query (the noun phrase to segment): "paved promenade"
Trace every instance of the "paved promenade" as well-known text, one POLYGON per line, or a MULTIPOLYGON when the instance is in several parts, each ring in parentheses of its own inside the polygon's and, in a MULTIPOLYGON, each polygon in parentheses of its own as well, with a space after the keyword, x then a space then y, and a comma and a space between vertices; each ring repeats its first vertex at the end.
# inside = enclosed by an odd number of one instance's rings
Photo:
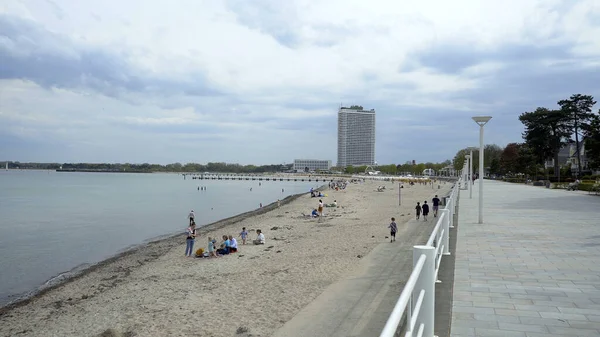
POLYGON ((468 191, 461 191, 452 312, 451 336, 547 337, 562 336, 600 336, 600 197, 588 195, 584 192, 572 192, 491 181, 484 181, 484 224, 478 224, 478 181, 471 200, 468 191))

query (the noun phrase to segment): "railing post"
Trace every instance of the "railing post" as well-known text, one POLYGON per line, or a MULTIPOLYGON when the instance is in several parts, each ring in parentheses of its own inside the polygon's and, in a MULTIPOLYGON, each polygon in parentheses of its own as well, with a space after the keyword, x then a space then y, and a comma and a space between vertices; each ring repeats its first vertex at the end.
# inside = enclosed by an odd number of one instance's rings
POLYGON ((442 227, 444 231, 444 236, 442 239, 442 243, 444 248, 442 252, 443 255, 450 255, 449 246, 450 223, 450 211, 446 209, 442 209, 442 214, 444 217, 444 221, 443 219, 442 227))
POLYGON ((449 211, 450 219, 450 228, 454 228, 454 224, 453 217, 454 211, 453 206, 454 204, 453 199, 453 195, 452 195, 449 202, 448 206, 445 208, 449 211))
POLYGON ((458 210, 458 203, 459 197, 459 193, 457 192, 455 196, 454 205, 453 203, 454 209, 454 214, 457 214, 458 210))
POLYGON ((425 254, 426 258, 421 274, 416 283, 413 293, 413 299, 418 297, 421 290, 425 291, 423 301, 416 322, 415 327, 419 327, 422 323, 424 326, 423 337, 434 337, 434 331, 435 299, 435 248, 430 246, 413 246, 413 266, 416 265, 421 255, 425 254))

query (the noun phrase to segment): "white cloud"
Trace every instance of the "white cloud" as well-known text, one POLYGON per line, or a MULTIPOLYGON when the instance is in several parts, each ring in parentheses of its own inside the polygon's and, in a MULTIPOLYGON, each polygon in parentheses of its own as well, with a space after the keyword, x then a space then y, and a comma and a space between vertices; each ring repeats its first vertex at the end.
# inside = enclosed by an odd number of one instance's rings
MULTIPOLYGON (((555 67, 559 65, 582 64, 590 70, 600 62, 600 7, 595 0, 568 1, 552 0, 508 0, 500 2, 474 0, 405 2, 344 0, 236 1, 197 0, 177 1, 104 1, 91 3, 79 1, 5 0, 0 5, 0 16, 25 19, 39 31, 34 35, 11 31, 0 37, 0 51, 15 60, 49 57, 62 64, 61 72, 37 82, 31 72, 41 72, 45 69, 1 69, 0 96, 0 133, 33 140, 36 133, 71 145, 86 156, 69 160, 115 160, 134 153, 147 144, 165 149, 168 155, 153 150, 146 161, 165 162, 184 155, 193 145, 184 141, 196 137, 208 145, 196 145, 218 160, 236 161, 239 157, 255 163, 276 162, 302 155, 318 157, 311 149, 319 149, 323 158, 335 159, 336 105, 358 103, 378 110, 378 122, 387 124, 394 118, 422 121, 412 128, 434 133, 439 124, 433 125, 411 111, 436 118, 448 111, 490 111, 511 109, 509 97, 479 98, 472 93, 502 85, 497 76, 512 72, 519 59, 502 60, 503 51, 510 46, 564 46, 566 55, 535 55, 538 67, 555 67), (443 51, 434 62, 445 63, 443 48, 464 49, 447 71, 419 62, 418 56, 437 48, 443 51), (84 72, 95 54, 102 56, 94 71, 84 72), (93 140, 105 139, 110 135, 95 158, 93 140), (52 79, 61 80, 60 85, 46 83, 52 79), (69 61, 80 68, 69 69, 69 61), (108 146, 117 146, 111 154, 108 146)), ((379 162, 396 161, 391 147, 377 149, 379 162)), ((536 87, 524 93, 536 101, 536 87)), ((459 143, 448 143, 449 158, 459 143)), ((539 104, 547 104, 547 93, 542 93, 539 104)), ((382 133, 377 139, 394 136, 382 133)), ((422 158, 435 161, 446 158, 422 158)))

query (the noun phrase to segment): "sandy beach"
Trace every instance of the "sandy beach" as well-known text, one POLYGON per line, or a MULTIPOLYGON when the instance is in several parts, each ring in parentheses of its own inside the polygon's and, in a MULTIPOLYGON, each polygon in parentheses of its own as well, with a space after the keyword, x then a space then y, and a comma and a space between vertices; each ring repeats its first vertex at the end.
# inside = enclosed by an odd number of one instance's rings
POLYGON ((414 219, 414 207, 417 201, 430 201, 434 194, 446 195, 452 184, 442 182, 440 190, 429 185, 406 186, 402 190, 402 206, 398 206, 398 182, 367 181, 359 184, 350 183, 345 191, 323 190, 329 196, 321 198, 326 205, 337 199, 339 208, 325 208, 325 216, 321 218, 302 217, 317 207, 318 199, 305 195, 258 215, 236 218, 201 229, 194 248, 207 247, 207 236, 218 237, 228 233, 238 237, 242 227, 249 229, 251 239, 256 238, 255 229, 261 229, 266 237, 266 245, 240 245, 239 252, 218 258, 184 258, 186 222, 182 223, 182 236, 153 243, 103 263, 77 278, 19 305, 0 310, 0 336, 269 336, 323 291, 326 287, 346 274, 378 244, 389 244, 389 218, 396 217, 400 233, 406 221, 414 219), (379 185, 387 187, 383 192, 375 191, 379 185))

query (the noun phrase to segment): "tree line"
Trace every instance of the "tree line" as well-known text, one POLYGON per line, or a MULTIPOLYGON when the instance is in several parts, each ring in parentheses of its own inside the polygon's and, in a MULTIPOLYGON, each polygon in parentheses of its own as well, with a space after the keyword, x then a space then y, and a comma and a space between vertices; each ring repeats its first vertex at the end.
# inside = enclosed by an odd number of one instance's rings
MULTIPOLYGON (((408 173, 415 175, 421 175, 425 169, 433 169, 437 173, 442 169, 453 164, 450 159, 440 163, 427 162, 423 163, 414 163, 411 161, 407 161, 403 164, 390 164, 373 166, 375 170, 379 171, 383 174, 392 175, 398 175, 408 173)), ((332 167, 331 171, 338 171, 347 174, 356 174, 363 173, 367 170, 368 166, 365 165, 361 166, 348 166, 344 168, 336 167, 332 167)))
MULTIPOLYGON (((593 107, 597 103, 591 95, 574 94, 567 99, 559 100, 554 108, 539 107, 530 112, 524 112, 518 117, 524 128, 522 135, 523 141, 510 143, 503 148, 497 145, 485 145, 484 167, 488 168, 490 174, 503 176, 524 175, 531 177, 552 176, 556 179, 561 177, 572 176, 580 177, 595 170, 600 170, 600 110, 594 112, 593 107), (559 158, 560 150, 571 145, 576 149, 570 154, 575 162, 572 168, 570 163, 562 167, 559 158), (546 170, 546 162, 553 159, 553 167, 546 170), (581 159, 587 156, 587 162, 581 159)), ((458 150, 453 162, 455 169, 462 169, 467 149, 458 150)), ((473 163, 474 171, 478 170, 479 156, 478 149, 473 152, 473 163)))
POLYGON ((54 170, 62 168, 64 170, 82 170, 114 172, 191 172, 216 172, 239 173, 254 173, 277 172, 285 171, 290 169, 292 165, 277 164, 263 165, 259 166, 253 165, 245 165, 217 162, 215 163, 211 162, 206 164, 190 163, 185 164, 175 163, 165 165, 144 163, 141 164, 121 163, 31 163, 9 162, 9 169, 27 169, 54 170))
MULTIPOLYGON (((206 164, 190 163, 185 164, 175 163, 165 165, 144 163, 143 164, 119 163, 40 163, 29 162, 27 163, 16 162, 9 162, 9 169, 27 169, 50 170, 62 169, 65 170, 81 170, 115 172, 188 172, 192 173, 205 172, 236 173, 250 174, 253 173, 284 172, 292 169, 293 164, 248 165, 244 165, 220 162, 210 162, 206 164)), ((426 169, 431 168, 437 172, 447 166, 451 165, 451 161, 449 160, 440 163, 434 163, 430 162, 413 164, 409 160, 404 164, 392 164, 375 166, 376 170, 384 174, 396 175, 403 173, 408 173, 419 175, 426 169)), ((353 174, 364 173, 368 166, 349 166, 345 168, 332 167, 330 171, 336 171, 348 174, 353 174)))

